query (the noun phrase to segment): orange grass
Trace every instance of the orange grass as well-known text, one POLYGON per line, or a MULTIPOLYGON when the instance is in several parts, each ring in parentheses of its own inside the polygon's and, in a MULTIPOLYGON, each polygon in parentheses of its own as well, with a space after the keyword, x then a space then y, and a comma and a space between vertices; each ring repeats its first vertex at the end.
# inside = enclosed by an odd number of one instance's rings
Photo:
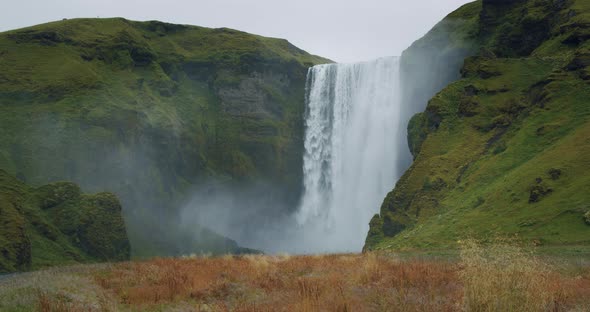
POLYGON ((39 292, 37 296, 37 311, 42 312, 76 312, 89 310, 84 307, 80 305, 70 302, 68 302, 69 300, 63 296, 46 294, 48 293, 39 292))
POLYGON ((182 301, 193 302, 196 311, 203 307, 217 311, 390 311, 393 305, 400 311, 423 311, 427 310, 454 311, 461 300, 462 294, 457 275, 457 266, 453 264, 418 261, 401 262, 389 257, 369 254, 359 255, 295 256, 291 257, 253 256, 187 259, 159 259, 146 262, 133 262, 116 265, 111 271, 95 276, 98 284, 116 294, 122 303, 147 308, 151 305, 182 301))
MULTIPOLYGON (((459 263, 412 260, 401 261, 387 255, 371 253, 360 255, 288 256, 229 256, 217 258, 173 259, 157 259, 152 261, 123 263, 95 276, 99 285, 114 293, 122 304, 145 310, 181 302, 194 311, 464 311, 487 311, 494 307, 486 300, 480 305, 472 287, 479 287, 476 273, 487 279, 504 278, 504 273, 494 271, 494 266, 487 270, 482 269, 473 257, 459 263)), ((562 311, 587 308, 590 291, 590 278, 588 274, 567 278, 555 272, 544 272, 542 283, 533 282, 531 291, 547 294, 538 301, 540 311, 562 311)), ((485 288, 485 296, 493 296, 493 289, 485 288)), ((521 297, 536 299, 533 292, 530 296, 521 297)), ((487 287, 486 281, 481 280, 483 287, 487 287)))

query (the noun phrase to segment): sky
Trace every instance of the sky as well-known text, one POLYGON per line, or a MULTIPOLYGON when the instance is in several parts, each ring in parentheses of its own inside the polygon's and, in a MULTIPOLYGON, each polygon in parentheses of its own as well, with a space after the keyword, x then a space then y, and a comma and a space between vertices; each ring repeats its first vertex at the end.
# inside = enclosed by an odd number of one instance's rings
POLYGON ((122 17, 133 20, 158 20, 173 23, 186 24, 210 27, 226 27, 271 37, 284 38, 307 52, 329 58, 338 62, 353 62, 369 60, 384 56, 397 56, 414 41, 418 39, 445 16, 470 0, 298 0, 294 1, 274 0, 50 0, 0 0, 0 32, 67 18, 86 17, 122 17))

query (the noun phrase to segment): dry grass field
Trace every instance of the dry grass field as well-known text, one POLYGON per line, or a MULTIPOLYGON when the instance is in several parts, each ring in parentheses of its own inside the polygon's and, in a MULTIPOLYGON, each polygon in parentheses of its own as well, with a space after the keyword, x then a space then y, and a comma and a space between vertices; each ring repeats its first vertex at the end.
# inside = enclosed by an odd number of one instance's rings
POLYGON ((483 248, 473 241, 464 242, 459 260, 438 260, 402 259, 392 254, 379 253, 307 256, 265 255, 210 257, 190 257, 171 259, 159 259, 103 265, 77 266, 23 274, 0 281, 0 311, 9 311, 590 311, 590 265, 588 259, 564 262, 544 261, 517 247, 500 244, 483 248))

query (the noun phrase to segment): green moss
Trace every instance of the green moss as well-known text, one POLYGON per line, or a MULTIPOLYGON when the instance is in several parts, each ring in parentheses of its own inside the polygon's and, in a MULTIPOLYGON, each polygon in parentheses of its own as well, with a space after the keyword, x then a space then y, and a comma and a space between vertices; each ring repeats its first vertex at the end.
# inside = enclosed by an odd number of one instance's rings
POLYGON ((421 146, 425 139, 428 133, 428 119, 424 113, 420 113, 413 116, 410 120, 408 126, 408 143, 410 150, 411 154, 415 157, 419 154, 421 146))
POLYGON ((448 85, 430 101, 425 112, 414 118, 408 127, 410 147, 415 157, 414 162, 384 201, 381 211, 382 225, 377 221, 372 222, 384 229, 385 216, 403 221, 404 230, 367 243, 367 249, 454 247, 457 240, 464 237, 484 238, 516 234, 524 240, 537 241, 547 245, 578 245, 590 243, 587 227, 579 216, 585 214, 590 197, 584 189, 589 185, 587 154, 590 148, 587 138, 590 131, 590 109, 587 103, 590 93, 585 72, 589 68, 582 55, 587 49, 587 38, 579 36, 588 25, 590 8, 581 1, 563 2, 563 7, 548 1, 521 1, 500 6, 484 0, 478 34, 474 41, 479 47, 480 55, 466 58, 461 71, 461 79, 448 85), (564 38, 577 37, 575 44, 564 38), (527 32, 531 38, 522 39, 527 32), (431 116, 427 122, 425 116, 431 116))
POLYGON ((97 261, 113 261, 130 259, 130 250, 119 202, 114 195, 107 193, 92 195, 81 194, 79 187, 72 183, 58 182, 35 189, 15 179, 4 171, 0 170, 0 251, 0 272, 24 271, 30 269, 36 269, 52 265, 97 261))
POLYGON ((82 200, 82 205, 85 209, 81 217, 80 222, 77 228, 76 244, 86 253, 96 259, 105 260, 124 260, 129 259, 130 247, 127 237, 125 224, 121 216, 121 206, 118 200, 113 194, 107 193, 101 193, 94 195, 87 195, 82 200))
POLYGON ((76 184, 67 182, 56 182, 39 188, 37 192, 39 197, 40 205, 42 209, 48 209, 54 207, 63 203, 70 200, 74 200, 80 197, 81 193, 80 188, 76 184))
POLYGON ((12 203, 2 196, 0 199, 0 215, 1 229, 0 242, 0 272, 7 272, 21 270, 25 270, 31 267, 31 243, 26 234, 26 222, 23 217, 14 206, 12 203))
MULTIPOLYGON (((330 61, 302 51, 283 39, 267 38, 229 29, 215 29, 158 22, 136 22, 118 18, 106 19, 71 19, 0 33, 0 167, 21 175, 29 184, 40 185, 62 180, 74 181, 86 189, 96 191, 106 190, 117 194, 122 201, 134 252, 145 255, 154 250, 160 250, 160 255, 176 254, 172 247, 180 238, 171 236, 164 225, 166 216, 174 216, 191 186, 213 177, 231 177, 233 182, 248 183, 254 179, 264 180, 291 197, 297 198, 301 183, 302 140, 305 79, 308 67, 330 61), (161 237, 163 242, 156 247, 151 240, 140 239, 146 233, 161 237)), ((221 236, 214 241, 225 241, 221 236)))
POLYGON ((372 246, 383 240, 385 236, 383 232, 383 220, 378 214, 374 216, 373 217, 370 222, 370 227, 366 240, 365 245, 368 246, 372 246))

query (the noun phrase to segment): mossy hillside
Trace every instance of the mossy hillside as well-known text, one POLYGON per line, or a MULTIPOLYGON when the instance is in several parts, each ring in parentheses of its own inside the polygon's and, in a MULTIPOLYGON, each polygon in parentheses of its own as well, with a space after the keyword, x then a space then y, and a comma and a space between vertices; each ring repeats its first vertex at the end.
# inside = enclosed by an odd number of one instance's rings
MULTIPOLYGON (((458 70, 462 65, 464 58, 477 52, 477 45, 473 42, 477 34, 476 26, 479 20, 478 16, 481 9, 481 2, 468 3, 460 9, 450 14, 440 22, 428 33, 422 38, 413 43, 408 49, 404 51, 401 58, 402 94, 402 120, 408 120, 417 113, 424 111, 428 100, 450 83, 460 78, 460 74, 458 70)), ((405 168, 410 166, 412 157, 408 154, 401 165, 405 168)), ((414 135, 411 128, 407 134, 414 135)), ((405 136, 400 140, 405 140, 405 136)))
POLYGON ((2 225, 0 229, 0 272, 20 271, 60 264, 101 261, 110 261, 127 260, 130 256, 130 247, 119 201, 112 193, 101 193, 91 195, 82 193, 77 185, 67 182, 58 182, 36 188, 27 185, 0 169, 0 213, 2 225))
MULTIPOLYGON (((135 254, 153 254, 156 249, 167 255, 165 248, 172 241, 182 241, 185 237, 167 237, 177 208, 184 199, 190 186, 214 177, 238 185, 263 180, 290 203, 298 199, 301 182, 304 89, 307 67, 329 61, 309 54, 280 39, 266 38, 228 29, 214 29, 157 22, 136 22, 116 18, 65 20, 7 32, 0 35, 0 167, 36 186, 59 180, 71 180, 92 191, 109 190, 121 197, 135 254), (156 231, 155 239, 144 239, 146 232, 156 231)), ((224 246, 225 238, 210 238, 224 246)))
POLYGON ((384 201, 380 215, 372 219, 366 249, 454 248, 457 240, 466 237, 492 239, 499 235, 517 235, 523 240, 546 246, 589 244, 590 230, 584 218, 590 199, 587 189, 590 179, 586 173, 590 168, 587 154, 590 150, 590 108, 588 104, 590 93, 586 57, 589 47, 587 40, 590 6, 582 1, 523 1, 500 4, 484 0, 474 42, 479 46, 477 55, 466 58, 461 70, 462 78, 450 84, 430 100, 425 111, 412 119, 408 127, 410 147, 415 157, 414 162, 384 201), (506 22, 513 26, 508 39, 504 38, 506 22), (518 38, 524 40, 526 44, 516 44, 518 38), (535 33, 525 39, 527 33, 535 33))

